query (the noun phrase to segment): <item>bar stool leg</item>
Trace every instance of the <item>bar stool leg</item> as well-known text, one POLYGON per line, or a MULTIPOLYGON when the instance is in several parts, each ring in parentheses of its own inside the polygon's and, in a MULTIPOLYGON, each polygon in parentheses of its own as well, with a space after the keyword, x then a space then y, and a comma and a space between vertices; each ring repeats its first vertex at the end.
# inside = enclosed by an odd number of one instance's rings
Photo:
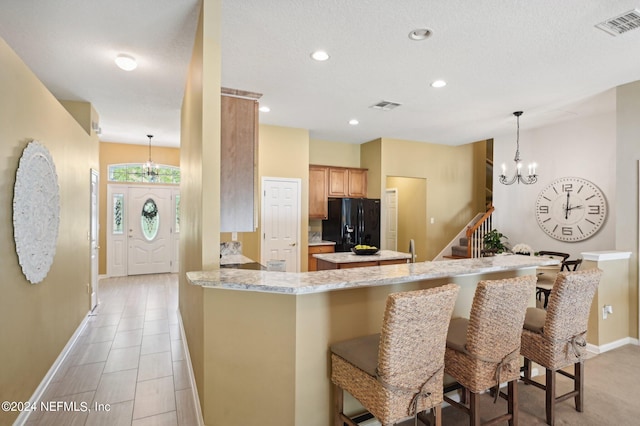
POLYGON ((554 418, 555 414, 554 412, 556 388, 555 371, 546 368, 546 387, 545 394, 546 417, 548 425, 554 425, 554 418))
POLYGON ((508 382, 508 413, 512 416, 509 420, 509 426, 518 426, 518 414, 517 410, 518 404, 518 399, 517 380, 508 382))
POLYGON ((335 384, 332 384, 332 388, 334 400, 334 410, 333 414, 334 422, 334 426, 344 426, 344 423, 341 417, 343 410, 343 391, 340 387, 335 384))
POLYGON ((473 392, 469 392, 468 394, 470 426, 481 426, 481 422, 479 402, 479 395, 473 392))
POLYGON ((583 360, 574 364, 574 390, 579 393, 575 396, 575 402, 577 412, 583 412, 584 389, 583 378, 584 369, 584 365, 583 360))

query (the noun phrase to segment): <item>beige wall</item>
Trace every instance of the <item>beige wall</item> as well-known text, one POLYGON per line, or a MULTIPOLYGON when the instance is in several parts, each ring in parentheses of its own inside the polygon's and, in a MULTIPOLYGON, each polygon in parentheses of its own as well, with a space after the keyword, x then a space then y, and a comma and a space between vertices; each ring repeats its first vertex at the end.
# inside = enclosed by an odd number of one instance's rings
POLYGON ((387 188, 396 188, 398 191, 398 211, 397 209, 398 222, 397 245, 398 251, 407 252, 409 248, 409 243, 410 239, 414 239, 415 245, 416 261, 421 262, 432 259, 427 257, 427 219, 426 215, 427 201, 427 192, 426 179, 422 178, 415 178, 397 177, 389 176, 386 182, 387 188))
POLYGON ((382 183, 384 180, 382 173, 382 169, 384 165, 385 160, 382 156, 382 139, 378 139, 360 145, 360 149, 361 167, 368 169, 367 178, 367 196, 370 198, 381 198, 383 187, 382 183))
POLYGON ((204 418, 206 424, 213 424, 208 420, 211 403, 210 371, 207 367, 207 355, 213 352, 207 332, 209 326, 204 317, 202 288, 190 285, 186 279, 186 271, 213 269, 219 267, 220 216, 219 211, 220 187, 220 14, 221 0, 204 0, 202 7, 185 89, 185 94, 182 105, 180 162, 181 166, 181 218, 179 293, 179 306, 204 418))
MULTIPOLYGON (((107 243, 106 237, 107 223, 107 186, 110 182, 108 180, 108 166, 112 164, 127 163, 143 163, 147 161, 149 154, 149 150, 148 146, 106 142, 99 143, 100 167, 100 196, 99 203, 100 213, 99 222, 101 225, 100 229, 99 242, 101 249, 99 253, 99 274, 106 274, 107 269, 106 265, 107 243)), ((177 148, 159 147, 152 146, 152 159, 155 163, 160 164, 176 166, 180 166, 180 150, 177 148)))
POLYGON ((627 258, 611 260, 585 260, 580 269, 589 269, 598 268, 602 270, 602 276, 591 306, 589 318, 587 342, 601 347, 608 344, 614 344, 628 338, 630 335, 629 309, 629 287, 628 283, 629 267, 629 262, 627 258), (613 307, 613 313, 605 320, 602 315, 602 308, 605 304, 613 307))
MULTIPOLYGON (((0 232, 2 285, 0 291, 0 367, 0 400, 25 401, 29 399, 89 310, 89 298, 87 287, 90 279, 89 244, 90 168, 98 169, 98 143, 96 134, 89 134, 49 92, 4 41, 0 39, 0 138, 0 172, 2 184, 0 188, 0 232), (13 191, 18 164, 24 148, 34 138, 50 150, 57 171, 60 194, 60 222, 55 257, 50 270, 44 281, 34 285, 27 281, 18 262, 13 234, 12 211, 13 191)), ((18 413, 0 412, 0 424, 11 424, 18 413)))
MULTIPOLYGON (((300 229, 301 247, 300 270, 305 272, 307 268, 307 243, 308 239, 307 224, 304 218, 308 217, 308 173, 309 141, 308 130, 265 125, 259 125, 259 139, 258 180, 259 190, 262 191, 262 177, 297 178, 301 179, 301 215, 302 221, 300 229)), ((261 207, 262 197, 257 197, 260 201, 258 207, 258 227, 256 232, 237 233, 237 240, 243 243, 243 255, 261 263, 261 207)), ((221 241, 231 241, 232 233, 221 233, 221 241)))
POLYGON ((424 178, 427 183, 427 208, 426 215, 428 222, 426 234, 426 259, 433 259, 441 250, 467 223, 476 214, 484 210, 484 179, 478 181, 474 179, 477 167, 485 167, 484 148, 478 150, 477 145, 484 147, 485 141, 458 146, 448 146, 384 138, 364 144, 361 154, 362 163, 367 165, 372 173, 369 176, 369 191, 381 193, 386 187, 386 177, 393 176, 424 178), (375 158, 379 155, 379 171, 376 167, 375 158), (434 218, 434 224, 430 224, 430 218, 434 218))
MULTIPOLYGON (((264 125, 260 125, 259 170, 260 178, 266 177, 301 178, 301 196, 300 200, 301 206, 300 249, 300 271, 306 271, 308 260, 308 223, 303 219, 308 217, 308 179, 309 139, 308 130, 264 125)), ((258 229, 258 235, 262 234, 258 229)))
POLYGON ((640 155, 640 122, 638 118, 640 114, 640 81, 617 87, 616 94, 616 163, 615 190, 616 194, 613 219, 615 223, 615 249, 632 253, 629 262, 629 324, 630 336, 639 338, 639 278, 638 274, 639 226, 638 218, 640 189, 638 179, 640 155))
MULTIPOLYGON (((360 163, 360 145, 345 143, 320 140, 314 139, 309 139, 309 164, 345 167, 362 167, 360 163)), ((318 232, 322 232, 322 220, 318 219, 309 219, 309 231, 318 232)))
POLYGON ((354 144, 326 141, 323 140, 309 139, 309 164, 334 166, 343 167, 361 167, 360 162, 360 145, 354 144))

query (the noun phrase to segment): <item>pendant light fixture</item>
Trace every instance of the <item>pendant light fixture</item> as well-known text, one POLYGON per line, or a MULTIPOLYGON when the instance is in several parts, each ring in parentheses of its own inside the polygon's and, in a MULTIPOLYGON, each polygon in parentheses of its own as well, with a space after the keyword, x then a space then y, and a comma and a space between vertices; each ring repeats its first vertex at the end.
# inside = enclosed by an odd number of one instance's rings
POLYGON ((151 156, 151 141, 153 137, 153 135, 146 135, 149 139, 149 154, 148 161, 144 164, 143 168, 146 175, 153 178, 154 177, 158 175, 158 172, 159 166, 152 161, 151 156))
POLYGON ((521 111, 517 111, 513 113, 517 120, 517 127, 516 150, 514 160, 516 167, 515 173, 512 178, 508 179, 506 175, 506 165, 502 163, 502 173, 499 177, 499 182, 506 185, 510 185, 517 182, 518 184, 522 183, 526 185, 537 183, 537 178, 536 169, 537 165, 534 163, 529 164, 528 169, 528 174, 525 178, 521 172, 522 164, 519 151, 519 119, 523 112, 521 111))

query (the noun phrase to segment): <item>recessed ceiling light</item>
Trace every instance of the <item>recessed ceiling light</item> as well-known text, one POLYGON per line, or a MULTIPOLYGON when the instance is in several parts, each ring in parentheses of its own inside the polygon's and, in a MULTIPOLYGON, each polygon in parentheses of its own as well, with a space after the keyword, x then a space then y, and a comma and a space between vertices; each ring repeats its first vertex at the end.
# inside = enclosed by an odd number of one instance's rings
POLYGON ((354 126, 359 124, 359 121, 356 119, 351 119, 349 122, 350 125, 354 126))
POLYGON ((428 29, 424 28, 422 29, 416 29, 410 32, 408 36, 411 40, 417 41, 424 40, 432 35, 432 31, 428 29))
POLYGON ((270 112, 270 108, 267 106, 260 106, 259 109, 262 112, 270 112))
POLYGON ((312 58, 317 61, 325 61, 329 59, 329 56, 327 52, 320 50, 313 52, 311 55, 312 58))
POLYGON ((137 64, 136 60, 132 56, 123 54, 119 54, 115 59, 115 62, 118 67, 126 71, 130 71, 134 70, 137 66, 137 64))
POLYGON ((433 82, 432 81, 431 86, 435 88, 439 88, 443 87, 447 85, 446 81, 442 80, 437 80, 433 82))

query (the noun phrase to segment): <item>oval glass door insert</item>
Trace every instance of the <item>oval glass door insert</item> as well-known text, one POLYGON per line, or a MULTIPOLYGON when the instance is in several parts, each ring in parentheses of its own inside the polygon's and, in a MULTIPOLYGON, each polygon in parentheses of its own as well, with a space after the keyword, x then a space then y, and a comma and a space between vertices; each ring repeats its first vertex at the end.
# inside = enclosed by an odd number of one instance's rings
POLYGON ((157 236, 159 229, 159 224, 160 220, 159 213, 157 205, 153 199, 149 198, 145 202, 142 208, 141 215, 141 226, 142 232, 147 241, 151 241, 157 236))

